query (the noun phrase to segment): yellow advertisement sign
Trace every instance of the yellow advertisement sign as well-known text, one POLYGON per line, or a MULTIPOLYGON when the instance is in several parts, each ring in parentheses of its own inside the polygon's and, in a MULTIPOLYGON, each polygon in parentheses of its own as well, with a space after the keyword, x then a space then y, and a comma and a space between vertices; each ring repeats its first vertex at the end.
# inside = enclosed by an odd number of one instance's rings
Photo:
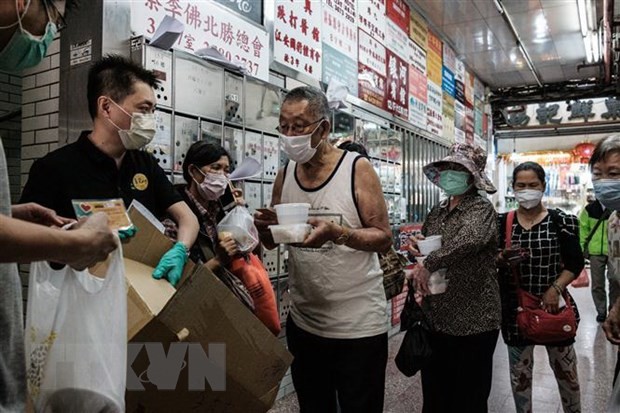
POLYGON ((410 14, 409 35, 412 40, 426 51, 428 29, 427 24, 423 17, 411 9, 410 14))

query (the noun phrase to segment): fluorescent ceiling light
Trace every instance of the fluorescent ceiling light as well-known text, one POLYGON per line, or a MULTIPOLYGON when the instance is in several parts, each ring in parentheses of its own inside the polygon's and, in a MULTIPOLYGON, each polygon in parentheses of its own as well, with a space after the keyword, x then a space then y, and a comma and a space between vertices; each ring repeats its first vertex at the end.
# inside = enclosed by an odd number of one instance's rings
POLYGON ((600 55, 600 46, 599 41, 598 32, 591 32, 589 33, 590 37, 590 41, 592 46, 593 58, 594 61, 600 61, 601 56, 600 55))
POLYGON ((504 9, 502 5, 500 0, 494 0, 494 4, 499 13, 502 14, 504 13, 504 9))
POLYGON ((588 35, 584 36, 583 39, 586 55, 587 63, 592 63, 593 60, 593 56, 591 42, 591 37, 589 33, 588 35))
POLYGON ((582 37, 586 38, 585 37, 588 31, 587 15, 586 10, 586 5, 585 0, 577 0, 577 3, 579 19, 581 29, 582 37))

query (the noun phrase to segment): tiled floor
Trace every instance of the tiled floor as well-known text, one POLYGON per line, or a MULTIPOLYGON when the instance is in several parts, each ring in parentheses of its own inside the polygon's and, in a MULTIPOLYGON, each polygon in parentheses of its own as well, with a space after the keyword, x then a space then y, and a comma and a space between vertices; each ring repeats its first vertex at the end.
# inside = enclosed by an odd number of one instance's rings
MULTIPOLYGON (((582 402, 582 412, 587 413, 604 412, 611 390, 612 375, 616 359, 616 348, 607 342, 600 326, 595 320, 596 315, 590 294, 589 288, 571 289, 580 310, 581 318, 576 345, 582 402)), ((402 333, 390 338, 385 397, 385 412, 394 413, 406 412, 411 413, 420 412, 422 403, 420 379, 418 374, 412 378, 406 378, 396 369, 393 360, 403 337, 402 333)), ((534 386, 534 413, 561 413, 562 409, 555 379, 549 366, 546 351, 542 346, 535 349, 534 386)), ((515 411, 508 375, 507 349, 500 336, 494 357, 494 376, 488 410, 493 413, 510 413, 515 411)), ((278 401, 269 413, 291 413, 299 411, 295 395, 291 394, 278 401)))

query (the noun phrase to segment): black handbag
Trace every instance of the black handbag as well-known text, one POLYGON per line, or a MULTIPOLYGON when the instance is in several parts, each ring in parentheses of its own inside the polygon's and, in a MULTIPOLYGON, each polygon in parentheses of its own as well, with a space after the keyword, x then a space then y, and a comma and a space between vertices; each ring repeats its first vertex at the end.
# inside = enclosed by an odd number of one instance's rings
POLYGON ((414 375, 428 364, 432 354, 432 350, 430 342, 430 327, 422 309, 417 303, 414 298, 414 290, 411 282, 409 282, 409 290, 406 302, 401 315, 401 331, 407 330, 395 359, 395 363, 397 367, 405 376, 410 377, 414 375))

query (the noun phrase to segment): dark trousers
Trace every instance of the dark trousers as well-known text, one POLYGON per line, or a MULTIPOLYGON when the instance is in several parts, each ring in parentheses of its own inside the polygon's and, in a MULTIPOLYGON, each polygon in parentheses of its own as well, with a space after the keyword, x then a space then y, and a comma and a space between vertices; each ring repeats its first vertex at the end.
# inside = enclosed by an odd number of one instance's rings
POLYGON ((432 356, 429 365, 424 368, 421 373, 423 393, 423 413, 450 413, 457 412, 478 413, 487 412, 487 400, 491 389, 493 365, 493 354, 498 338, 499 330, 493 330, 483 333, 466 336, 455 336, 438 333, 431 333, 432 356))
POLYGON ((292 377, 299 403, 301 413, 336 413, 338 403, 343 413, 379 413, 383 411, 385 376, 388 352, 387 333, 375 336, 356 339, 333 339, 317 336, 301 329, 288 317, 286 327, 288 347, 294 358, 291 368, 292 377))

